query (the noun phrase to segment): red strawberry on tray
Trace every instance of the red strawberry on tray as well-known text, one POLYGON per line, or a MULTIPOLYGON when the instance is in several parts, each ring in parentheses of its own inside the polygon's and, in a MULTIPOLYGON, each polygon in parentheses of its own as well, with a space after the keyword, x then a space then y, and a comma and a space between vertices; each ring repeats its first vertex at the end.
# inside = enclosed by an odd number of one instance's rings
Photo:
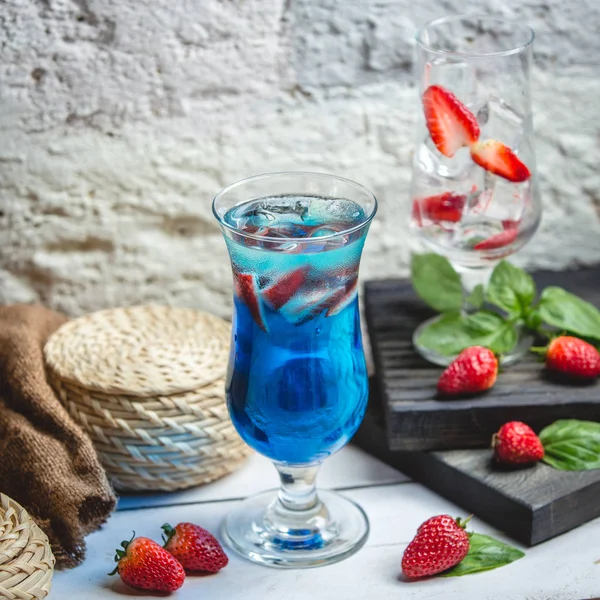
POLYGON ((268 328, 263 313, 258 287, 258 281, 256 275, 249 273, 242 273, 234 271, 236 292, 248 308, 255 322, 263 331, 268 332, 268 328))
POLYGON ((462 211, 466 202, 466 196, 449 192, 435 195, 420 199, 416 199, 413 204, 413 218, 422 226, 422 217, 433 222, 456 222, 460 221, 462 215, 462 211))
POLYGON ((441 375, 437 385, 438 394, 442 397, 446 397, 473 394, 482 392, 492 387, 496 380, 498 372, 498 361, 494 354, 487 348, 480 346, 473 346, 463 350, 441 375))
POLYGON ((530 178, 531 174, 528 168, 509 147, 497 140, 491 139, 473 143, 470 148, 472 160, 485 169, 512 182, 523 182, 530 178))
POLYGON ((478 140, 480 133, 480 127, 474 114, 449 91, 439 85, 432 85, 425 90, 422 100, 426 123, 432 139, 438 150, 447 157, 452 157, 462 147, 469 146, 478 140))
POLYGON ((540 460, 544 457, 544 449, 542 443, 532 429, 524 423, 516 421, 512 421, 504 424, 493 437, 492 444, 496 460, 501 463, 515 465, 521 465, 534 463, 540 460))
POLYGON ((546 355, 546 368, 552 373, 577 380, 592 380, 600 376, 600 353, 595 347, 581 339, 571 336, 559 336, 551 341, 547 348, 546 355))

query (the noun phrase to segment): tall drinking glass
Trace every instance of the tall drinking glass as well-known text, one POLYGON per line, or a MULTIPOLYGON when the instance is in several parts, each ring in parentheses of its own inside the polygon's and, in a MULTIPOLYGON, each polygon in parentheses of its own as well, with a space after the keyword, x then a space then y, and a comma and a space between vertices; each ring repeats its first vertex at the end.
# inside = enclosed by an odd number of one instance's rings
POLYGON ((349 441, 363 418, 367 402, 368 384, 361 336, 357 289, 357 277, 364 240, 377 207, 375 196, 363 186, 342 178, 318 173, 289 172, 256 176, 229 186, 217 195, 212 206, 228 247, 234 278, 234 305, 232 342, 226 386, 228 409, 237 431, 250 446, 273 461, 282 481, 278 493, 267 492, 245 500, 226 518, 223 531, 227 543, 242 556, 266 565, 292 568, 318 566, 340 560, 362 547, 368 533, 368 522, 362 510, 353 502, 333 492, 316 491, 315 480, 320 464, 349 441))
MULTIPOLYGON (((472 293, 476 286, 486 284, 493 268, 499 260, 520 250, 534 235, 541 218, 541 205, 537 187, 530 92, 530 73, 534 33, 527 26, 490 16, 458 16, 436 19, 423 27, 417 35, 417 80, 421 100, 412 178, 412 230, 434 251, 448 258, 462 276, 464 291, 463 315, 472 312, 472 293)), ((447 364, 455 357, 441 354, 422 344, 421 333, 428 322, 418 328, 413 337, 415 347, 427 359, 441 365, 447 364)), ((504 364, 515 361, 527 351, 532 342, 520 331, 513 348, 503 356, 504 364)))

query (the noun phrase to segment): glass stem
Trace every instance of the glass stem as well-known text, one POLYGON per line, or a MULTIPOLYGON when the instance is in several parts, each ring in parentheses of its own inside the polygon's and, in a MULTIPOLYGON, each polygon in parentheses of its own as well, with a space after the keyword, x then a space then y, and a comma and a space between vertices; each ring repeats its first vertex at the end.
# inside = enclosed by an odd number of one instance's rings
POLYGON ((278 472, 280 477, 281 486, 278 495, 279 501, 284 508, 291 511, 306 511, 315 508, 320 502, 316 490, 316 477, 318 469, 320 465, 296 466, 292 466, 275 463, 278 472))
POLYGON ((467 316, 481 309, 481 302, 483 298, 483 293, 478 293, 481 285, 481 292, 486 288, 494 267, 470 267, 454 264, 453 266, 461 278, 463 297, 461 312, 463 316, 467 316))

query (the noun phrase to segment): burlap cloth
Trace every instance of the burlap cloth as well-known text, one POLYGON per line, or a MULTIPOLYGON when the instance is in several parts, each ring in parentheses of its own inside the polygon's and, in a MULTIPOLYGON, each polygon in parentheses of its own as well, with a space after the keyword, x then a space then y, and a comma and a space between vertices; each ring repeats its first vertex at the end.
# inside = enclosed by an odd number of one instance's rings
POLYGON ((73 567, 83 560, 85 553, 84 536, 97 529, 106 519, 115 506, 115 498, 90 439, 73 421, 46 381, 42 348, 50 334, 66 321, 66 317, 39 306, 15 305, 0 308, 0 490, 23 506, 48 536, 59 567, 73 567))

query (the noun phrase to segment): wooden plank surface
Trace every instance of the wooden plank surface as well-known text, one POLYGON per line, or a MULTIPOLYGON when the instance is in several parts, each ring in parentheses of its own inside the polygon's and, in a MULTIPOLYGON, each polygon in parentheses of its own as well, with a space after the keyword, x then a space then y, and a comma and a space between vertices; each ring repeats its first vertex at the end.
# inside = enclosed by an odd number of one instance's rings
POLYGON ((559 471, 541 463, 525 469, 501 470, 493 463, 491 449, 446 450, 423 452, 390 450, 386 439, 384 418, 380 404, 371 401, 365 418, 354 440, 374 456, 401 470, 414 479, 459 505, 468 513, 473 513, 524 544, 534 545, 557 536, 600 516, 600 470, 577 472, 559 471))
MULTIPOLYGON (((420 523, 434 514, 465 514, 457 507, 414 482, 345 491, 345 494, 361 504, 371 521, 371 533, 366 546, 351 558, 331 566, 299 571, 280 571, 252 564, 230 553, 230 564, 222 573, 212 576, 190 576, 181 590, 169 597, 185 600, 259 600, 270 599, 303 600, 308 597, 318 600, 344 599, 353 600, 432 600, 436 598, 447 600, 564 600, 589 599, 600 595, 600 536, 600 520, 596 520, 553 541, 526 550, 526 557, 502 569, 460 578, 437 579, 408 583, 399 578, 402 553, 420 523)), ((235 506, 236 500, 116 512, 104 528, 88 537, 88 557, 83 565, 73 570, 56 574, 50 599, 89 598, 104 600, 123 598, 145 598, 151 595, 134 591, 106 575, 111 568, 115 548, 134 529, 137 534, 157 538, 162 523, 190 520, 201 524, 213 531, 218 531, 222 518, 235 506)), ((472 522, 472 529, 512 542, 496 530, 475 518, 472 522)))
MULTIPOLYGON (((385 410, 387 439, 390 448, 397 450, 422 450, 487 446, 492 434, 508 419, 525 421, 537 430, 559 418, 577 418, 600 421, 600 382, 583 386, 556 383, 545 377, 542 364, 532 355, 501 373, 494 388, 485 394, 467 399, 443 400, 436 398, 436 384, 442 369, 425 361, 413 349, 411 337, 417 325, 434 314, 415 295, 409 283, 403 280, 368 281, 365 285, 365 309, 376 372, 377 389, 385 410)), ((568 273, 541 272, 534 275, 539 289, 548 285, 559 285, 585 298, 596 305, 600 305, 600 268, 590 268, 568 273)))

